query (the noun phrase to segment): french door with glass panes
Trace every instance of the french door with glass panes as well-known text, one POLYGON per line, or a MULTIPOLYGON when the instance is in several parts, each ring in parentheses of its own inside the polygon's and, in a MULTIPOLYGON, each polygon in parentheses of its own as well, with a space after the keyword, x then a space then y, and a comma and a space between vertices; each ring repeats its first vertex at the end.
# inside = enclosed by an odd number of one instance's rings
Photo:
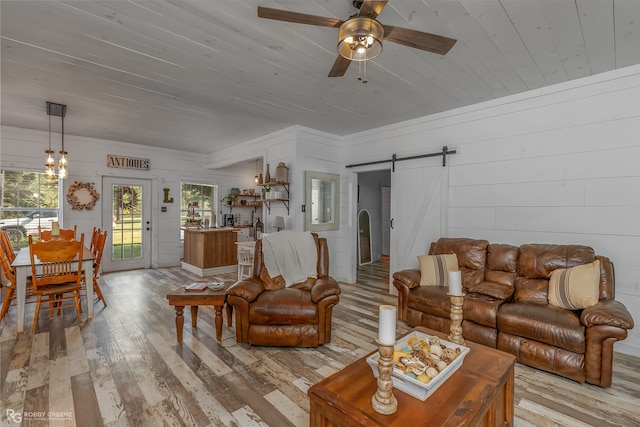
POLYGON ((103 271, 116 271, 151 267, 151 211, 150 207, 151 181, 140 179, 103 177, 103 229, 108 231, 108 237, 103 255, 102 263, 103 271))

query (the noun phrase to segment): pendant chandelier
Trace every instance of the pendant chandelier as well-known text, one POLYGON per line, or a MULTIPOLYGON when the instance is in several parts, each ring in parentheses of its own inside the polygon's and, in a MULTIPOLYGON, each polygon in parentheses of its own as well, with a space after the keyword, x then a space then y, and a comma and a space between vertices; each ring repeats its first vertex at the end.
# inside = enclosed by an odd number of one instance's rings
POLYGON ((64 118, 66 114, 66 105, 49 102, 46 102, 46 107, 49 118, 48 149, 44 151, 46 152, 45 165, 45 175, 49 178, 56 178, 55 161, 55 152, 51 147, 51 117, 53 116, 61 118, 61 150, 59 151, 58 166, 58 177, 63 179, 67 177, 68 173, 68 164, 67 153, 64 146, 64 118))
POLYGON ((259 183, 258 168, 258 159, 256 159, 256 174, 254 180, 255 184, 257 184, 259 183))

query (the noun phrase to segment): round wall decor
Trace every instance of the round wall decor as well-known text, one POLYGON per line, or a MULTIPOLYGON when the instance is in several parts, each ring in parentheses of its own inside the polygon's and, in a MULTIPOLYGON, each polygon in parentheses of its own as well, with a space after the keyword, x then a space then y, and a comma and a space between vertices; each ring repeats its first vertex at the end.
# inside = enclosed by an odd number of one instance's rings
POLYGON ((76 181, 70 184, 67 194, 67 200, 71 205, 73 210, 83 210, 81 209, 91 210, 100 196, 98 192, 93 187, 92 183, 81 183, 76 181))

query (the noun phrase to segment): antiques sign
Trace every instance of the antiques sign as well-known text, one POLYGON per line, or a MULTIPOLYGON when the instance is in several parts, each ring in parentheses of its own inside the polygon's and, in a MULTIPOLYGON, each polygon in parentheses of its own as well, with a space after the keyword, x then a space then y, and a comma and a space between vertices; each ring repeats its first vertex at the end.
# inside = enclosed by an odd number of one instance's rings
POLYGON ((145 170, 149 170, 150 160, 148 159, 136 158, 124 156, 113 155, 109 154, 107 157, 107 166, 114 168, 123 168, 145 170))

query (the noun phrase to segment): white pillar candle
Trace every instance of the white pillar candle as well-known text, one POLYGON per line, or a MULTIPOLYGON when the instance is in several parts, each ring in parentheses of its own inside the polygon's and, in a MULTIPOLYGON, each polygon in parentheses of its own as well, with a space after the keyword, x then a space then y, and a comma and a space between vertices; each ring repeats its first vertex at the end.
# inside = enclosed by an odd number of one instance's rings
POLYGON ((449 271, 449 294, 458 296, 462 294, 461 271, 449 271))
POLYGON ((396 316, 397 311, 395 306, 387 305, 381 305, 379 308, 379 329, 378 340, 381 345, 394 345, 396 341, 396 316))
POLYGON ((51 234, 55 236, 57 236, 61 233, 60 232, 59 222, 55 221, 53 222, 52 223, 52 230, 51 234))

